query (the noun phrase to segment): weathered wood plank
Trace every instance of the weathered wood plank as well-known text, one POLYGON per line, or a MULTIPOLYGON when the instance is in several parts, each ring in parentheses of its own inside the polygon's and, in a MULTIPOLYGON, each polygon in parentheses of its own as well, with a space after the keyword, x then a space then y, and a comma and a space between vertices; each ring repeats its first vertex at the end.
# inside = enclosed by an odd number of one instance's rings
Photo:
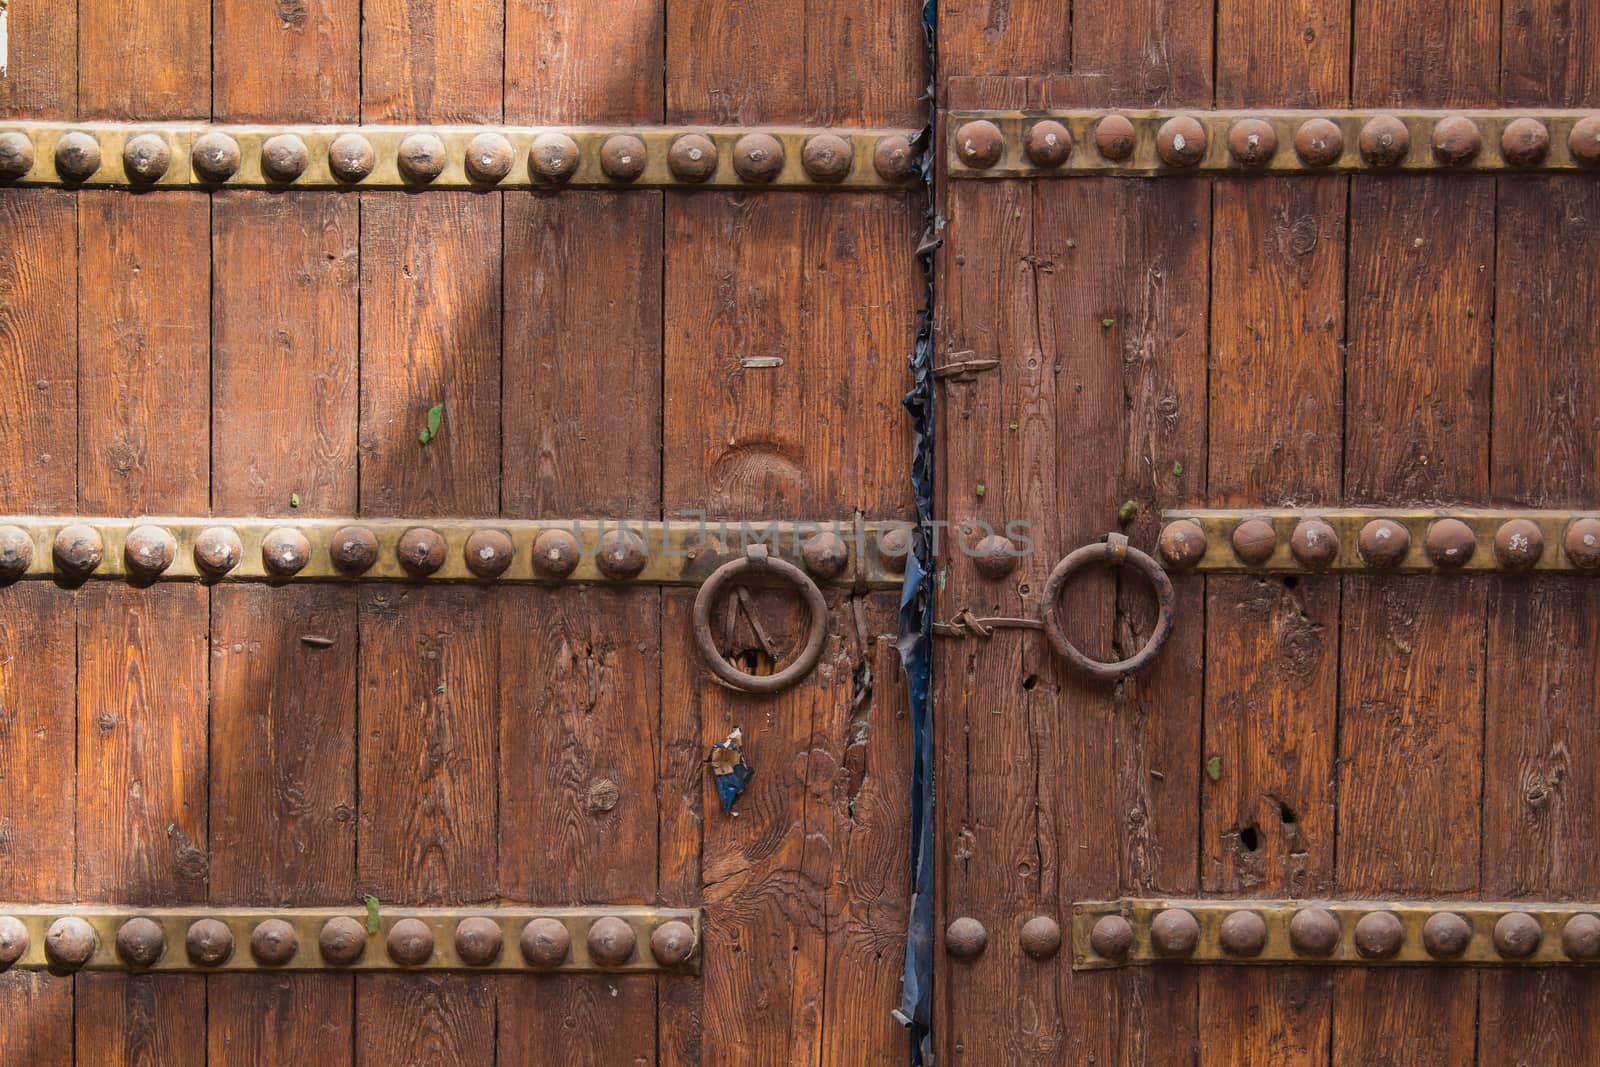
POLYGON ((496 121, 502 114, 505 44, 505 0, 365 0, 361 6, 361 92, 363 121, 463 123, 496 121))
POLYGON ((77 37, 78 23, 78 5, 61 3, 30 4, 11 4, 7 12, 8 44, 7 74, 0 82, 0 116, 22 119, 72 118, 76 116, 78 93, 77 37))
POLYGON ((217 118, 235 122, 350 122, 358 115, 362 82, 360 51, 360 6, 337 0, 304 0, 267 4, 243 0, 214 0, 212 33, 213 107, 217 118))
MULTIPOLYGON (((82 119, 160 120, 209 118, 211 110, 211 3, 198 0, 86 0, 78 5, 77 55, 80 72, 78 96, 82 119)), ((40 5, 63 8, 67 4, 40 5)))

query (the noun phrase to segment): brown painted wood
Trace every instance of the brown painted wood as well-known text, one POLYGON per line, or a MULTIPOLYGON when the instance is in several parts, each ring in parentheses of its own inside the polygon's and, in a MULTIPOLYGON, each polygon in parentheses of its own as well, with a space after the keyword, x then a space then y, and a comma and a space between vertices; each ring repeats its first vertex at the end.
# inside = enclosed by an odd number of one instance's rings
POLYGON ((139 120, 208 118, 211 110, 211 4, 200 0, 88 0, 78 5, 77 31, 78 95, 82 118, 139 120))

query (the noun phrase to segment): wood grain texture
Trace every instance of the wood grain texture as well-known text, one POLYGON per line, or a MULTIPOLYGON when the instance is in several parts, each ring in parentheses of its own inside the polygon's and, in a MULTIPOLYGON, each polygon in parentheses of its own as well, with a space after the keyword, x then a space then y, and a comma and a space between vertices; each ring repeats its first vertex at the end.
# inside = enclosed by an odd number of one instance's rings
POLYGON ((502 115, 505 43, 505 2, 496 0, 365 0, 361 8, 361 68, 362 120, 369 123, 404 122, 472 123, 497 121, 502 115))
POLYGON ((78 90, 80 114, 83 119, 129 120, 204 119, 211 115, 211 3, 201 0, 85 0, 77 5, 77 58, 80 75, 78 90))
POLYGON ((348 122, 358 118, 362 80, 360 49, 360 7, 340 0, 287 0, 271 4, 240 0, 213 0, 212 57, 215 118, 233 122, 348 122))
POLYGON ((76 4, 30 4, 12 4, 7 14, 9 45, 6 77, 0 80, 0 116, 21 119, 74 118, 76 113, 78 95, 77 74, 77 42, 78 12, 76 4))
POLYGON ((663 111, 663 79, 667 0, 617 0, 603 4, 550 4, 532 0, 507 0, 505 14, 505 111, 508 122, 589 124, 659 122, 663 111))
MULTIPOLYGON (((714 787, 706 788, 708 744, 702 743, 700 663, 692 635, 692 591, 664 590, 661 596, 661 713, 657 761, 658 869, 659 891, 664 902, 680 906, 701 906, 705 896, 701 871, 705 818, 722 818, 714 787)), ((701 977, 663 976, 658 979, 657 1037, 659 1063, 666 1067, 693 1067, 729 1054, 704 1042, 705 988, 701 977)), ((702 934, 706 966, 716 954, 728 952, 733 946, 709 940, 709 927, 702 934)))

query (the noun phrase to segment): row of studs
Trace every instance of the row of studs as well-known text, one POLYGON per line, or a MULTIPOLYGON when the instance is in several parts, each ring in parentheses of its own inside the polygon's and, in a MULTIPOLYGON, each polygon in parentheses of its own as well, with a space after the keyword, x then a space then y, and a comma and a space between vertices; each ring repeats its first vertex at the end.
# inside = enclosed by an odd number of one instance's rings
MULTIPOLYGON (((1200 167, 1208 151, 1207 124, 1193 115, 1181 114, 1158 120, 1154 147, 1162 165, 1185 170, 1200 167)), ((1357 142, 1362 163, 1377 170, 1398 167, 1411 151, 1411 128, 1395 114, 1376 114, 1364 119, 1357 142)), ((1442 167, 1465 167, 1478 160, 1485 144, 1479 123, 1466 114, 1451 114, 1431 120, 1431 145, 1433 162, 1442 167)), ((1226 142, 1230 164, 1251 169, 1270 167, 1278 157, 1280 146, 1276 127, 1264 117, 1244 116, 1233 119, 1227 127, 1226 142)), ((1535 169, 1547 164, 1552 143, 1548 120, 1530 115, 1512 118, 1501 130, 1500 156, 1514 168, 1535 169)), ((1329 168, 1339 163, 1345 154, 1344 130, 1333 118, 1309 117, 1298 123, 1291 141, 1295 157, 1305 168, 1329 168)), ((1052 117, 1029 122, 1021 134, 1021 152, 1028 163, 1046 173, 1064 167, 1073 155, 1074 139, 1066 123, 1052 117)), ((973 171, 986 171, 999 164, 1006 149, 1006 136, 993 120, 975 119, 964 122, 956 129, 951 148, 957 163, 973 171)), ((1094 122, 1092 136, 1098 159, 1083 155, 1079 166, 1120 167, 1131 163, 1139 136, 1133 120, 1119 113, 1109 113, 1094 122)), ((1584 168, 1600 168, 1600 115, 1585 115, 1574 123, 1566 140, 1572 162, 1584 168)))
MULTIPOLYGON (((550 189, 570 182, 580 167, 581 141, 567 132, 546 131, 533 134, 527 156, 528 180, 550 189)), ((189 148, 192 173, 202 185, 221 185, 239 176, 245 157, 239 136, 222 129, 196 130, 189 148)), ((732 168, 740 183, 759 186, 777 182, 787 163, 785 143, 772 133, 752 130, 736 138, 729 149, 732 168)), ((423 130, 406 133, 395 148, 394 162, 402 184, 423 188, 438 179, 451 161, 451 152, 440 133, 423 130)), ((267 135, 259 141, 259 170, 265 185, 287 187, 303 177, 313 164, 313 145, 299 132, 288 130, 267 135)), ((461 162, 469 181, 481 187, 496 187, 510 178, 519 151, 504 133, 487 129, 474 135, 462 149, 461 162)), ((805 136, 800 152, 801 171, 810 182, 823 186, 841 184, 852 172, 855 148, 850 137, 822 130, 805 136)), ((718 172, 721 156, 718 142, 706 133, 691 131, 673 136, 666 153, 667 168, 676 183, 705 184, 718 172)), ((598 167, 607 180, 624 185, 640 181, 650 160, 649 146, 637 132, 612 132, 602 139, 583 134, 585 144, 597 142, 598 167)), ((167 176, 173 164, 173 142, 159 132, 134 132, 122 142, 121 157, 126 180, 135 185, 152 185, 167 176)), ((56 138, 52 154, 56 173, 63 182, 79 185, 96 177, 103 165, 102 143, 94 131, 70 128, 56 138)), ((378 153, 369 134, 354 130, 335 134, 326 144, 327 168, 338 182, 353 186, 366 182, 378 167, 378 153)), ((917 163, 910 137, 902 132, 877 135, 872 155, 873 171, 883 183, 900 185, 912 178, 917 163)), ((0 180, 16 181, 28 177, 37 163, 34 141, 25 130, 0 131, 0 180)), ((178 137, 180 151, 188 137, 178 137)))
MULTIPOLYGON (((58 974, 69 974, 85 967, 99 950, 99 936, 93 925, 80 916, 62 916, 49 925, 43 946, 47 969, 58 974)), ((550 917, 536 917, 523 925, 518 941, 524 962, 532 969, 554 969, 571 964, 571 935, 565 923, 550 917)), ((164 927, 151 917, 134 916, 121 923, 114 938, 117 958, 130 969, 145 970, 160 964, 168 949, 164 927)), ((634 926, 618 916, 602 916, 591 922, 584 937, 590 958, 601 967, 619 967, 640 961, 634 926)), ((501 962, 503 949, 502 923, 487 916, 468 916, 456 922, 453 941, 457 956, 469 967, 491 967, 501 962)), ((217 917, 200 917, 188 923, 184 946, 187 962, 195 968, 223 968, 232 958, 235 950, 233 929, 217 917)), ((437 966, 433 928, 421 919, 409 917, 394 921, 383 940, 387 961, 398 967, 437 966)), ((358 964, 366 954, 369 937, 364 923, 350 916, 332 916, 322 923, 317 941, 320 960, 331 968, 358 964)), ((301 949, 296 925, 282 918, 265 918, 254 924, 249 945, 254 962, 263 967, 284 967, 292 962, 301 949)), ((655 927, 649 938, 650 955, 659 966, 674 967, 684 964, 698 947, 692 926, 674 918, 655 927)), ((31 949, 29 929, 16 916, 0 915, 0 972, 18 963, 31 949)))

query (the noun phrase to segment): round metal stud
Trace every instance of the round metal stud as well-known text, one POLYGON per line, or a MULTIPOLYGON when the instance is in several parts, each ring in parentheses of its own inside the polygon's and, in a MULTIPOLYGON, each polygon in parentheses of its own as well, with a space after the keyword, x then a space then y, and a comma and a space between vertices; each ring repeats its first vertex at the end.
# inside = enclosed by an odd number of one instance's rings
POLYGON ((669 920, 658 927, 651 933, 650 944, 652 955, 659 964, 666 966, 678 966, 685 962, 692 955, 695 945, 694 930, 685 922, 678 920, 669 920))
POLYGON ((34 548, 33 543, 27 532, 14 525, 2 525, 0 529, 0 581, 11 581, 21 577, 32 564, 34 557, 34 548))
POLYGON ((1021 947, 1028 956, 1037 960, 1046 960, 1054 957, 1059 950, 1062 942, 1062 933, 1059 923, 1051 916, 1041 915, 1029 919, 1022 927, 1019 937, 1021 947))
POLYGON ((485 132, 474 136, 467 146, 464 158, 465 169, 472 181, 485 185, 493 185, 504 179, 511 172, 516 152, 509 140, 499 133, 485 132))
MULTIPOLYGON (((1580 913, 1569 918, 1563 928, 1561 938, 1563 952, 1571 959, 1582 961, 1594 961, 1600 958, 1600 917, 1590 913, 1580 913)), ((4 945, 3 932, 0 932, 0 945, 4 945)))
POLYGON ((358 183, 370 175, 377 164, 375 152, 367 137, 354 133, 346 133, 337 137, 329 147, 329 166, 333 175, 341 181, 349 183, 358 183))
POLYGON ((1399 952, 1404 940, 1404 929, 1401 921, 1393 912, 1370 912, 1357 921, 1354 932, 1354 941, 1356 949, 1363 957, 1377 959, 1389 958, 1399 952))
POLYGON ((714 175, 718 165, 717 149, 713 141, 702 133, 687 133, 675 139, 668 150, 668 166, 673 175, 680 180, 688 182, 704 182, 714 175))
POLYGON ((69 524, 58 531, 53 543, 53 554, 57 567, 68 576, 79 578, 90 575, 102 562, 104 546, 101 535, 95 528, 84 524, 69 524))
POLYGON ((26 955, 31 945, 31 938, 25 925, 17 918, 8 915, 0 917, 0 973, 6 970, 26 955))
POLYGON ((648 159, 647 147, 641 138, 630 134, 613 134, 603 143, 599 155, 601 168, 604 174, 616 181, 631 182, 637 180, 644 172, 648 159))
POLYGON ((279 527, 272 530, 263 538, 261 550, 264 567, 269 574, 278 577, 288 577, 297 573, 306 566, 310 559, 311 549, 309 541, 303 532, 291 527, 279 527))
POLYGON ((347 916, 337 916, 325 921, 319 933, 318 944, 322 958, 329 963, 340 966, 350 965, 360 960, 365 952, 367 937, 365 927, 355 918, 347 916))
POLYGON ((137 579, 153 580, 167 570, 175 559, 177 544, 173 535, 162 527, 151 525, 140 525, 130 530, 125 541, 124 552, 125 563, 130 573, 137 579))
POLYGON ((1324 167, 1333 165, 1341 158, 1344 148, 1343 132, 1337 124, 1326 118, 1313 118, 1304 122, 1298 127, 1294 136, 1294 148, 1299 159, 1307 166, 1324 167))
POLYGON ((1325 957, 1331 955, 1339 943, 1341 930, 1338 917, 1330 910, 1325 908, 1308 907, 1297 909, 1290 919, 1288 931, 1292 947, 1301 954, 1316 957, 1325 957))
POLYGON ((1501 146, 1502 156, 1513 166, 1529 168, 1540 166, 1547 157, 1550 144, 1550 132, 1544 122, 1530 117, 1520 117, 1509 122, 1502 131, 1501 146))
POLYGON ((903 573, 912 544, 912 532, 908 527, 894 526, 878 535, 878 555, 885 568, 894 573, 903 573))
POLYGON ((1185 168, 1196 166, 1204 156, 1207 145, 1206 133, 1202 124, 1192 116, 1180 115, 1167 120, 1158 131, 1156 143, 1159 156, 1169 166, 1185 168))
POLYGON ((217 967, 227 962, 233 954, 234 942, 232 931, 226 924, 215 918, 202 918, 192 922, 186 933, 185 946, 188 957, 195 965, 206 967, 217 967))
POLYGON ((636 948, 636 936, 630 924, 616 916, 604 916, 594 922, 587 931, 586 941, 590 955, 598 963, 605 966, 619 966, 631 960, 636 948))
POLYGON ((1452 912, 1439 912, 1430 916, 1423 925, 1422 940, 1426 950, 1433 958, 1446 959, 1458 957, 1467 949, 1472 937, 1472 926, 1461 916, 1452 912))
POLYGON ((271 967, 282 966, 290 962, 298 951, 299 946, 297 933, 289 922, 278 918, 268 918, 257 924, 251 934, 251 954, 261 965, 271 967))
POLYGON ((1542 926, 1538 919, 1526 912, 1514 911, 1505 914, 1496 922, 1493 932, 1493 943, 1498 953, 1506 959, 1527 959, 1537 951, 1542 940, 1542 926))
POLYGON ((831 531, 822 531, 805 540, 801 546, 801 557, 806 570, 819 579, 831 580, 843 574, 849 562, 849 548, 845 541, 838 533, 831 531))
POLYGON ((1097 149, 1104 158, 1113 162, 1123 162, 1130 158, 1134 150, 1136 142, 1136 132, 1132 123, 1125 115, 1113 114, 1100 119, 1095 128, 1095 141, 1097 149))
POLYGON ((165 139, 152 133, 134 135, 124 144, 123 155, 124 168, 130 181, 147 184, 156 182, 167 172, 171 164, 171 150, 165 139))
POLYGON ((1091 931, 1090 944, 1093 951, 1101 957, 1116 960, 1124 959, 1131 950, 1134 940, 1134 930, 1129 920, 1120 915, 1105 915, 1097 920, 1091 931))
POLYGON ((115 936, 115 945, 118 956, 133 969, 144 969, 153 966, 163 955, 166 945, 164 932, 159 924, 146 917, 134 917, 121 924, 115 936))
POLYGON ((434 953, 434 941, 432 929, 423 920, 412 917, 398 919, 391 927, 386 937, 386 951, 394 961, 404 966, 421 966, 431 961, 434 953))
POLYGON ((597 555, 597 566, 606 577, 616 580, 625 580, 633 578, 643 571, 648 561, 644 540, 627 528, 615 528, 602 535, 599 541, 597 555))
POLYGON ((1589 168, 1600 167, 1600 115, 1590 115, 1578 120, 1574 125, 1569 135, 1568 142, 1570 153, 1575 163, 1582 167, 1589 168))
POLYGON ((47 930, 44 946, 48 969, 58 977, 81 969, 94 955, 98 947, 98 937, 93 927, 84 918, 68 916, 55 920, 47 930))
POLYGON ((1268 931, 1265 921, 1256 911, 1241 910, 1231 912, 1223 918, 1219 931, 1219 943, 1224 952, 1236 957, 1247 958, 1259 955, 1266 945, 1268 931))
POLYGON ((96 139, 90 135, 79 131, 71 131, 58 138, 54 153, 57 171, 66 182, 85 182, 97 172, 102 164, 101 149, 96 139))
POLYGON ((1544 552, 1544 534, 1537 524, 1527 519, 1512 519, 1501 524, 1495 534, 1493 551, 1498 564, 1506 570, 1519 571, 1530 569, 1538 563, 1544 552))
POLYGON ((756 132, 743 135, 735 143, 732 155, 734 169, 741 179, 751 183, 766 184, 777 178, 782 171, 785 161, 783 145, 778 139, 767 133, 756 132))
POLYGON ((400 173, 406 180, 416 185, 425 185, 440 177, 448 161, 447 150, 443 140, 432 133, 418 132, 406 136, 399 145, 397 157, 397 166, 400 173))
POLYGON ((914 175, 916 164, 916 155, 910 139, 900 133, 880 137, 874 148, 873 161, 875 172, 886 182, 895 183, 905 182, 914 175))
POLYGON ((1158 541, 1158 552, 1164 564, 1173 570, 1188 570, 1199 564, 1206 551, 1207 541, 1204 529, 1198 522, 1188 519, 1180 519, 1167 524, 1161 531, 1158 541))
POLYGON ((196 565, 203 574, 214 577, 225 575, 239 565, 243 558, 243 544, 238 534, 232 527, 212 526, 201 529, 196 537, 193 553, 196 565))
POLYGON ((1263 564, 1271 557, 1277 546, 1277 535, 1271 523, 1261 517, 1243 520, 1232 532, 1231 541, 1236 557, 1246 565, 1257 566, 1263 564))
POLYGON ((1371 166, 1383 168, 1394 167, 1404 160, 1410 149, 1410 132, 1402 121, 1392 115, 1378 115, 1367 121, 1360 132, 1359 145, 1361 156, 1371 166))
POLYGON ((973 169, 987 169, 999 161, 1004 151, 1004 136, 997 125, 987 120, 975 120, 963 124, 957 130, 955 136, 956 154, 963 164, 973 169))
POLYGON ((1020 554, 1014 543, 1009 539, 999 534, 989 534, 981 539, 971 548, 970 553, 974 568, 984 577, 991 580, 1003 579, 1015 570, 1020 558, 1020 554))
POLYGON ((987 946, 988 936, 985 927, 977 919, 969 917, 958 917, 950 923, 946 930, 945 943, 948 954, 959 961, 970 962, 981 956, 987 946))
POLYGON ((1387 519, 1376 519, 1365 523, 1358 537, 1358 550, 1363 560, 1368 566, 1381 569, 1396 566, 1404 560, 1410 551, 1411 538, 1409 530, 1403 524, 1387 519))
POLYGON ((208 183, 223 183, 237 173, 241 164, 241 150, 237 141, 230 135, 217 131, 211 131, 198 136, 191 149, 191 164, 195 173, 208 183))
POLYGON ((263 175, 271 181, 282 183, 292 182, 303 174, 310 162, 309 150, 301 137, 294 134, 278 134, 267 139, 262 145, 260 162, 263 175))
POLYGON ((404 570, 413 577, 426 577, 436 572, 445 563, 447 548, 444 537, 435 530, 424 527, 411 527, 401 535, 396 547, 397 558, 404 570))
POLYGON ((1482 136, 1476 124, 1465 116, 1452 114, 1435 124, 1432 134, 1432 147, 1435 158, 1441 163, 1448 166, 1460 166, 1470 162, 1480 153, 1482 145, 1482 136))
POLYGON ((464 548, 464 556, 467 568, 480 578, 494 578, 504 573, 514 560, 514 547, 511 539, 503 530, 475 530, 468 536, 464 548))
POLYGON ((11 180, 22 178, 31 171, 35 163, 35 151, 32 141, 24 134, 14 131, 0 132, 0 179, 11 180))
POLYGON ((1329 523, 1322 519, 1313 517, 1301 520, 1296 526, 1291 536, 1290 549, 1294 558, 1309 570, 1323 570, 1332 564, 1339 555, 1340 543, 1337 533, 1329 523))
POLYGON ((558 529, 548 529, 540 532, 533 544, 533 563, 536 570, 543 576, 554 578, 568 577, 576 568, 580 560, 580 550, 576 539, 572 533, 558 529))
POLYGON ((555 968, 566 961, 570 953, 571 940, 570 933, 564 924, 554 918, 542 917, 530 920, 523 928, 519 941, 523 957, 529 966, 540 969, 555 968))
POLYGON ((345 575, 354 577, 366 572, 378 561, 379 545, 375 534, 370 528, 363 526, 344 526, 335 531, 329 543, 331 561, 334 567, 345 575))
POLYGON ((547 132, 537 135, 533 140, 529 155, 529 170, 534 181, 543 185, 559 185, 569 181, 577 169, 579 162, 579 148, 575 140, 567 134, 558 132, 547 132))
POLYGON ((1037 166, 1050 168, 1059 167, 1067 161, 1073 148, 1073 138, 1067 127, 1058 121, 1045 119, 1037 122, 1030 126, 1024 136, 1023 147, 1028 159, 1037 166))
POLYGON ((1276 131, 1267 121, 1257 118, 1245 118, 1233 123, 1228 134, 1228 147, 1232 157, 1245 167, 1263 167, 1270 163, 1277 153, 1278 143, 1276 131))
POLYGON ((1199 936, 1199 925, 1194 915, 1185 909, 1166 909, 1157 914, 1152 921, 1150 932, 1152 946, 1158 954, 1167 957, 1182 957, 1190 955, 1196 947, 1199 936))
POLYGON ((1593 569, 1600 568, 1600 519, 1590 518, 1579 518, 1570 524, 1564 534, 1563 545, 1568 559, 1574 567, 1581 569, 1593 569))
POLYGON ((503 944, 503 935, 499 924, 486 917, 467 917, 458 923, 454 935, 454 943, 458 956, 470 966, 488 966, 497 961, 501 955, 503 944))
POLYGON ((832 133, 820 133, 809 137, 802 147, 801 161, 803 169, 812 180, 826 184, 835 184, 841 182, 849 175, 853 162, 853 147, 848 139, 832 133))
POLYGON ((1444 518, 1431 523, 1426 534, 1424 546, 1428 556, 1437 567, 1455 569, 1463 566, 1473 557, 1476 546, 1476 536, 1466 523, 1458 519, 1444 518))

